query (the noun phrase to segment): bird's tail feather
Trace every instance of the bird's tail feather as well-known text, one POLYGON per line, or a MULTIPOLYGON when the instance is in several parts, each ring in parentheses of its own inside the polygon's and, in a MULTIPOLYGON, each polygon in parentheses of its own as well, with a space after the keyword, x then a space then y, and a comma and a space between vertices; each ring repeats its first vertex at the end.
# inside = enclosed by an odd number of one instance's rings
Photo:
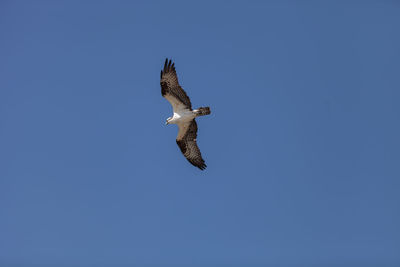
POLYGON ((202 116, 211 114, 210 107, 201 107, 196 110, 194 110, 194 111, 197 116, 202 116))

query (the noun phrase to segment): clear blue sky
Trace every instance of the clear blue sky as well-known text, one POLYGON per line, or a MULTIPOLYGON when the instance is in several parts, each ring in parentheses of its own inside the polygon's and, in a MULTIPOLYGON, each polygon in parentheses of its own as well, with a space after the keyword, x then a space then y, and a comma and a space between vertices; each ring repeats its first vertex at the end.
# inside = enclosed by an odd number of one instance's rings
POLYGON ((400 5, 398 1, 289 1, 194 2, 150 1, 0 1, 0 266, 194 266, 329 266, 400 266, 400 5), (203 172, 190 165, 182 156, 175 142, 176 125, 165 126, 165 119, 171 115, 171 106, 160 94, 159 76, 165 57, 174 58, 181 84, 191 98, 194 106, 211 106, 213 115, 198 119, 199 131, 198 142, 209 169, 203 172))

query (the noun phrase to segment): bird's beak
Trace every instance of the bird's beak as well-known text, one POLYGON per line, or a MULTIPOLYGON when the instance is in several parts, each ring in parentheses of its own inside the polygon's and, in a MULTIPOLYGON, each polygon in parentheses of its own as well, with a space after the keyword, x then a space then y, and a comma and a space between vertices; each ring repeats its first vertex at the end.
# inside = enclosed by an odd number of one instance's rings
POLYGON ((166 125, 170 124, 169 123, 168 120, 165 124, 166 125))

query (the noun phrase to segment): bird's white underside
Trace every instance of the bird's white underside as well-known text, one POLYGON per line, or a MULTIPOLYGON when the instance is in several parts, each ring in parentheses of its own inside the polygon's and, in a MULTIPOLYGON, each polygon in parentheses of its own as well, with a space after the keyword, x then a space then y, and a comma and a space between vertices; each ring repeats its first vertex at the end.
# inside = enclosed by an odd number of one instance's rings
POLYGON ((165 97, 171 104, 173 108, 173 114, 172 118, 168 120, 168 123, 173 124, 177 124, 179 128, 178 136, 177 137, 178 140, 182 138, 186 132, 188 127, 189 127, 191 121, 196 117, 195 113, 182 103, 175 98, 170 95, 165 95, 165 97))

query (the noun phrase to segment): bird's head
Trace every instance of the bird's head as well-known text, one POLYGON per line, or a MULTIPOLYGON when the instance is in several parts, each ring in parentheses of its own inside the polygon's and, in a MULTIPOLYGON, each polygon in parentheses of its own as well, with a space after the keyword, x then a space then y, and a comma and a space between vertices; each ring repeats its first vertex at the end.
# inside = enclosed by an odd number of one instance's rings
POLYGON ((170 120, 173 118, 170 117, 168 118, 167 118, 166 122, 165 126, 166 125, 170 124, 170 120))

